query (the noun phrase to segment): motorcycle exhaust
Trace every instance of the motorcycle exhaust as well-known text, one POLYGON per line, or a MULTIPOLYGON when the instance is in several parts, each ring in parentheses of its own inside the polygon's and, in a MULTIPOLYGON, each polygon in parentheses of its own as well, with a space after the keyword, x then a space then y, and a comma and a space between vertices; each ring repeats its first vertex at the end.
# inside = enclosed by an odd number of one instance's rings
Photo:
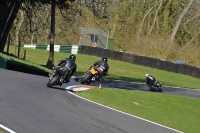
POLYGON ((93 78, 90 80, 94 81, 95 79, 95 77, 91 77, 93 78))

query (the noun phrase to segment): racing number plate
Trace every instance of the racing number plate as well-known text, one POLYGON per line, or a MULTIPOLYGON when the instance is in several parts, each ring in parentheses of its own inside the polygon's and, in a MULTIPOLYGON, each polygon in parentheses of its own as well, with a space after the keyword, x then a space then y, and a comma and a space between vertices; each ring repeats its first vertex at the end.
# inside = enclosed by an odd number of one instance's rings
POLYGON ((97 73, 95 72, 97 71, 93 68, 89 70, 91 71, 90 72, 93 74, 97 73))

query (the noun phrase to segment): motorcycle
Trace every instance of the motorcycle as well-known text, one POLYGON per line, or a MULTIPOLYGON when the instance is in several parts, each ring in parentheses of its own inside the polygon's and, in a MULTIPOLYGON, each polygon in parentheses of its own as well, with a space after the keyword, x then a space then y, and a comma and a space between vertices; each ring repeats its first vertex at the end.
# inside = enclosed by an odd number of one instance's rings
POLYGON ((151 85, 149 88, 151 91, 157 91, 162 92, 162 83, 161 83, 157 81, 155 81, 152 87, 151 85))
POLYGON ((65 67, 57 66, 59 67, 53 68, 53 72, 50 74, 49 75, 49 82, 47 83, 47 87, 52 87, 54 85, 60 85, 61 86, 64 82, 66 76, 68 72, 65 71, 67 71, 65 67))
POLYGON ((96 81, 94 80, 98 79, 99 75, 98 74, 98 68, 94 66, 92 67, 85 73, 83 77, 82 77, 80 82, 82 83, 80 84, 85 84, 89 85, 90 83, 96 81))

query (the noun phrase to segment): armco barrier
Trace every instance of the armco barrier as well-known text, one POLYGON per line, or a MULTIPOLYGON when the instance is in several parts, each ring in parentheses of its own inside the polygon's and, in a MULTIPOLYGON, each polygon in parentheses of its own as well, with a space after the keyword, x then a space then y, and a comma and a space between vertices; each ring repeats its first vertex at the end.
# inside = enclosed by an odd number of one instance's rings
POLYGON ((34 49, 38 49, 47 50, 48 45, 36 45, 36 48, 34 49))
POLYGON ((142 56, 135 55, 130 53, 120 52, 122 51, 117 51, 106 49, 100 48, 98 47, 84 46, 82 44, 81 49, 81 53, 89 55, 92 55, 101 57, 106 56, 109 58, 116 60, 127 62, 134 64, 158 69, 182 74, 187 75, 198 78, 200 78, 200 68, 194 67, 195 66, 190 66, 183 64, 177 64, 170 62, 165 61, 158 59, 142 56))
MULTIPOLYGON (((81 53, 81 47, 77 45, 54 45, 54 51, 58 52, 62 52, 76 54, 81 53)), ((38 45, 24 44, 26 45, 22 45, 22 47, 27 48, 39 49, 48 50, 50 49, 50 45, 44 45, 36 44, 38 45)))

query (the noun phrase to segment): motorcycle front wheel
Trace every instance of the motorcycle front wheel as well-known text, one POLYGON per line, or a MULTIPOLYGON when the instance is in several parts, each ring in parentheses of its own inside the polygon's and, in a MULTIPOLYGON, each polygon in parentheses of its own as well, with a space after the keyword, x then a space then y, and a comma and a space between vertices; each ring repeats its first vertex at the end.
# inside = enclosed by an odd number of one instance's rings
POLYGON ((60 77, 59 75, 55 75, 55 77, 54 77, 50 80, 49 81, 47 84, 47 87, 52 87, 54 84, 55 86, 55 84, 60 77))
POLYGON ((90 81, 92 77, 93 76, 89 73, 84 74, 86 75, 81 79, 81 84, 83 84, 87 83, 89 85, 91 82, 90 81))

